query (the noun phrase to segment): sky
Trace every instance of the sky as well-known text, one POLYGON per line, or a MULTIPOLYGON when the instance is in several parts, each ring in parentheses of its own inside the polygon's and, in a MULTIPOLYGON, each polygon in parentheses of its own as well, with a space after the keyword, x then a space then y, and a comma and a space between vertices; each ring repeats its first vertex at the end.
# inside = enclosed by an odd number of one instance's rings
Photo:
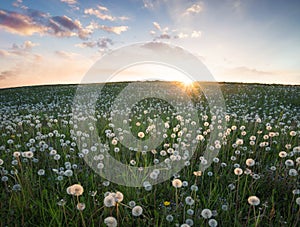
MULTIPOLYGON (((181 47, 199 58, 211 73, 215 81, 291 84, 300 85, 300 0, 204 0, 200 1, 178 0, 61 0, 0 0, 0 88, 24 86, 29 85, 79 83, 85 75, 101 57, 121 47, 143 42, 161 42, 181 47)), ((164 80, 184 80, 172 70, 154 66, 153 74, 159 74, 164 80)), ((144 68, 139 66, 126 71, 118 80, 139 80, 144 68)), ((149 65, 145 65, 144 71, 149 72, 149 65)))

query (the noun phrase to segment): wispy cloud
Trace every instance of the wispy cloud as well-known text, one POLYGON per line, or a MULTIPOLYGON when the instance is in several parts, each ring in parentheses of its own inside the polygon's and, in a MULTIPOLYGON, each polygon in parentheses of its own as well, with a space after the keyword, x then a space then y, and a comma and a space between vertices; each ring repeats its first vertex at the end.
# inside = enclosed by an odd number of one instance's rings
POLYGON ((123 32, 127 31, 129 27, 127 26, 108 26, 103 25, 99 26, 99 28, 105 31, 110 33, 114 33, 119 35, 123 32))
POLYGON ((8 32, 24 36, 30 36, 34 34, 47 35, 51 35, 59 37, 67 37, 76 36, 82 39, 86 39, 93 31, 89 28, 84 28, 79 20, 73 20, 66 16, 51 16, 50 14, 39 11, 33 10, 26 10, 25 13, 20 13, 4 10, 0 10, 0 27, 8 32))
POLYGON ((0 72, 0 80, 3 80, 10 79, 11 77, 15 77, 17 74, 18 73, 12 70, 8 70, 0 72))
POLYGON ((114 43, 112 39, 106 37, 102 37, 97 41, 93 41, 83 42, 75 45, 76 47, 85 48, 96 48, 94 47, 101 48, 98 50, 103 51, 108 50, 114 43))
POLYGON ((59 50, 61 51, 55 51, 55 54, 60 57, 62 58, 69 59, 70 59, 70 60, 75 58, 81 55, 78 54, 73 52, 63 51, 59 50))
POLYGON ((1 28, 11 33, 25 36, 30 35, 32 35, 36 33, 40 34, 44 34, 47 32, 48 28, 45 26, 41 24, 37 23, 35 23, 34 19, 27 15, 9 11, 4 10, 0 10, 0 28, 1 28))
POLYGON ((154 30, 150 30, 150 35, 155 39, 153 40, 166 39, 176 39, 195 38, 200 38, 201 36, 201 31, 198 31, 194 30, 190 33, 185 32, 181 32, 176 29, 170 30, 169 27, 163 27, 157 22, 153 22, 154 30))
POLYGON ((204 7, 204 6, 203 2, 200 2, 196 3, 187 8, 186 9, 183 14, 184 16, 193 14, 197 14, 203 11, 204 7))
POLYGON ((100 19, 103 20, 113 21, 120 20, 125 21, 123 20, 128 20, 129 18, 124 16, 118 17, 113 16, 107 12, 110 11, 106 7, 98 5, 97 8, 89 8, 84 10, 84 13, 88 15, 92 15, 95 16, 100 19))
POLYGON ((61 2, 66 3, 72 5, 77 4, 77 0, 61 0, 61 2))
POLYGON ((202 32, 200 31, 196 31, 194 30, 191 35, 191 38, 197 38, 201 37, 202 32))
POLYGON ((39 45, 38 43, 34 43, 30 41, 25 41, 24 43, 19 45, 14 43, 11 48, 10 48, 6 50, 0 49, 0 56, 5 57, 9 57, 24 56, 33 55, 29 52, 31 52, 32 48, 39 45))

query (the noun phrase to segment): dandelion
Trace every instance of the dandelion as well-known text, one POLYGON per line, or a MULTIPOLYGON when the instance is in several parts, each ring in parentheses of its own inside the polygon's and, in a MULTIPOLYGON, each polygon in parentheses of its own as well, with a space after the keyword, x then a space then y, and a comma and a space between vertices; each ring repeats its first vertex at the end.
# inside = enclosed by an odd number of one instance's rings
POLYGON ((146 135, 142 132, 139 132, 138 135, 139 138, 144 138, 145 136, 146 135))
POLYGON ((15 191, 21 191, 22 188, 20 184, 15 184, 14 186, 13 184, 12 190, 15 191))
POLYGON ((211 227, 215 227, 219 224, 218 223, 215 219, 211 219, 208 221, 208 225, 211 227))
POLYGON ((294 161, 290 159, 289 159, 285 161, 285 165, 288 167, 294 166, 294 161))
POLYGON ((186 219, 186 221, 185 221, 188 226, 193 226, 194 225, 194 221, 191 219, 186 219))
POLYGON ((234 170, 234 174, 239 176, 243 174, 243 170, 240 168, 235 168, 234 170))
POLYGON ((116 204, 115 198, 110 194, 104 198, 104 205, 107 207, 114 207, 116 204))
POLYGON ((77 209, 78 210, 83 211, 85 208, 85 203, 78 203, 76 207, 77 209))
POLYGON ((195 171, 192 173, 196 176, 198 176, 198 177, 202 175, 202 171, 195 171))
POLYGON ((172 222, 174 218, 173 217, 172 215, 168 215, 167 214, 166 219, 168 222, 172 222))
POLYGON ((190 209, 188 209, 187 212, 188 215, 193 215, 194 214, 194 210, 190 209))
POLYGON ((211 210, 206 208, 207 209, 203 209, 201 213, 201 216, 206 219, 208 219, 212 217, 212 213, 211 210))
POLYGON ((71 195, 79 196, 83 194, 84 190, 82 186, 78 184, 75 184, 67 188, 67 193, 71 195))
POLYGON ((197 185, 192 185, 191 187, 191 191, 197 192, 199 190, 197 185))
POLYGON ((45 170, 43 169, 39 169, 37 173, 38 173, 39 176, 41 176, 45 175, 45 170))
POLYGON ((111 216, 104 219, 104 224, 109 227, 117 227, 117 222, 116 218, 113 217, 111 216))
POLYGON ((135 201, 131 201, 127 204, 131 207, 137 206, 136 205, 135 201))
POLYGON ((297 170, 295 169, 290 169, 289 171, 289 175, 292 176, 297 176, 298 174, 297 170))
POLYGON ((186 224, 183 224, 179 227, 190 227, 190 225, 189 225, 185 223, 186 224))
POLYGON ((253 206, 256 206, 260 204, 260 199, 258 197, 254 196, 250 196, 248 199, 248 203, 253 206))
POLYGON ((195 200, 191 198, 193 197, 189 196, 185 198, 185 200, 186 204, 191 206, 192 205, 193 205, 195 201, 193 201, 195 200))
POLYGON ((177 188, 181 188, 182 186, 182 181, 179 179, 174 179, 172 182, 173 187, 177 188))
POLYGON ((246 160, 246 165, 250 167, 255 165, 255 161, 252 159, 250 158, 246 160))
POLYGON ((57 201, 57 205, 60 206, 64 206, 66 203, 67 202, 63 199, 61 199, 58 203, 57 201))
POLYGON ((2 176, 1 181, 6 182, 8 181, 8 177, 6 176, 2 176))
POLYGON ((114 197, 115 197, 115 201, 118 203, 121 203, 122 202, 124 197, 122 193, 118 191, 117 191, 114 197))
POLYGON ((143 211, 143 208, 140 206, 136 206, 134 207, 133 207, 132 211, 132 215, 137 217, 141 215, 143 211))
POLYGON ((64 173, 65 176, 70 177, 73 175, 73 171, 69 169, 70 170, 66 170, 64 173))
POLYGON ((21 154, 19 151, 17 151, 13 153, 13 157, 18 158, 22 155, 21 154))
POLYGON ((21 154, 25 156, 23 157, 29 158, 29 159, 33 157, 33 152, 29 151, 25 151, 27 152, 24 152, 21 154))
POLYGON ((280 153, 279 151, 279 157, 284 158, 288 155, 287 154, 285 151, 281 151, 280 153))
POLYGON ((297 132, 293 131, 291 131, 290 133, 290 137, 291 136, 293 137, 297 135, 297 132))

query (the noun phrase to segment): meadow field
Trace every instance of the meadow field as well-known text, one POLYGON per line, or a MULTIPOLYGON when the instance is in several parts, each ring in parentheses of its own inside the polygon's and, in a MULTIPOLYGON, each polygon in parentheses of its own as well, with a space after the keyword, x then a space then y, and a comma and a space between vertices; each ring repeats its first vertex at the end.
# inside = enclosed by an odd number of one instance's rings
MULTIPOLYGON (((123 125, 129 125, 129 131, 112 123, 116 113, 111 111, 111 105, 118 95, 129 83, 106 83, 102 90, 104 95, 97 102, 94 115, 88 117, 96 126, 89 125, 85 131, 81 130, 80 123, 84 118, 84 112, 74 116, 74 109, 79 104, 74 101, 77 85, 56 85, 13 88, 0 90, 0 172, 1 176, 0 213, 0 226, 184 226, 284 226, 295 227, 300 225, 300 214, 300 86, 224 83, 219 83, 225 102, 224 115, 212 115, 205 96, 197 85, 185 85, 169 82, 151 82, 154 90, 159 89, 166 90, 179 85, 188 95, 192 101, 199 121, 195 122, 186 114, 190 109, 184 106, 179 110, 175 111, 171 104, 159 99, 144 99, 132 106, 128 105, 128 97, 121 97, 120 113, 124 115, 123 125), (101 170, 111 168, 105 158, 107 154, 126 165, 137 167, 143 172, 143 168, 160 164, 163 168, 154 170, 141 187, 131 187, 113 182, 100 176, 95 169, 101 170), (153 135, 162 138, 162 142, 154 149, 148 150, 148 146, 140 146, 139 142, 128 147, 122 142, 128 133, 134 135, 136 141, 145 141, 153 135), (184 167, 168 179, 157 184, 153 183, 163 175, 165 170, 172 168, 172 164, 184 159, 184 167), (200 167, 208 163, 203 153, 208 147, 213 152, 216 148, 219 152, 205 170, 200 167), (211 142, 210 133, 217 127, 223 132, 211 142), (91 155, 94 168, 87 164, 84 157, 91 155), (90 140, 92 132, 100 138, 97 142, 90 140), (190 148, 195 146, 195 152, 191 155, 190 148), (126 114, 124 108, 130 110, 130 114, 126 114), (161 122, 155 121, 159 117, 161 122)), ((112 172, 128 182, 134 176, 124 175, 113 169, 112 172)), ((85 85, 90 90, 97 89, 97 85, 85 85)))

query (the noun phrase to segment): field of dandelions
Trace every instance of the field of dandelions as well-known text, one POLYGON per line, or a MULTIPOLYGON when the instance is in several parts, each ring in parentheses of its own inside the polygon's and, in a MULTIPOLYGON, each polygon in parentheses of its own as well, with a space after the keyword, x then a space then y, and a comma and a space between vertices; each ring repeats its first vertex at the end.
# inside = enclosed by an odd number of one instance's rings
MULTIPOLYGON (((185 167, 166 181, 153 185, 149 182, 144 182, 143 187, 132 188, 113 183, 95 173, 86 163, 83 157, 90 151, 98 151, 103 148, 97 143, 91 145, 84 142, 90 133, 75 131, 76 125, 72 111, 74 95, 76 91, 76 85, 42 86, 0 90, 0 171, 1 177, 0 226, 212 226, 300 226, 300 183, 299 179, 300 163, 300 121, 300 86, 220 84, 226 106, 226 114, 222 119, 216 116, 212 116, 203 95, 196 87, 187 90, 197 109, 199 118, 196 136, 192 141, 198 144, 195 152, 192 157, 176 151, 178 144, 183 143, 182 134, 186 133, 185 126, 193 123, 188 119, 181 119, 180 114, 188 110, 183 109, 172 115, 172 108, 163 102, 156 105, 145 100, 132 107, 132 113, 129 117, 131 133, 139 140, 145 139, 151 132, 163 136, 163 142, 157 149, 149 151, 144 147, 122 147, 122 128, 116 128, 111 122, 109 107, 113 100, 126 85, 126 83, 106 84, 104 91, 107 98, 98 101, 95 117, 97 128, 90 127, 91 132, 96 130, 102 142, 107 142, 106 150, 113 156, 127 165, 144 167, 163 162, 168 167, 170 163, 180 159, 186 159, 185 167), (213 163, 204 171, 199 171, 199 165, 206 161, 202 156, 213 126, 223 121, 227 123, 222 136, 213 143, 220 149, 219 155, 213 159, 213 163), (163 130, 159 131, 150 125, 158 114, 164 121, 163 130), (78 148, 76 136, 81 137, 84 149, 78 148)), ((98 168, 108 168, 101 153, 94 157, 98 168)), ((168 83, 153 82, 153 87, 158 86, 175 86, 168 83)), ((150 177, 154 179, 164 170, 155 170, 150 177)))

